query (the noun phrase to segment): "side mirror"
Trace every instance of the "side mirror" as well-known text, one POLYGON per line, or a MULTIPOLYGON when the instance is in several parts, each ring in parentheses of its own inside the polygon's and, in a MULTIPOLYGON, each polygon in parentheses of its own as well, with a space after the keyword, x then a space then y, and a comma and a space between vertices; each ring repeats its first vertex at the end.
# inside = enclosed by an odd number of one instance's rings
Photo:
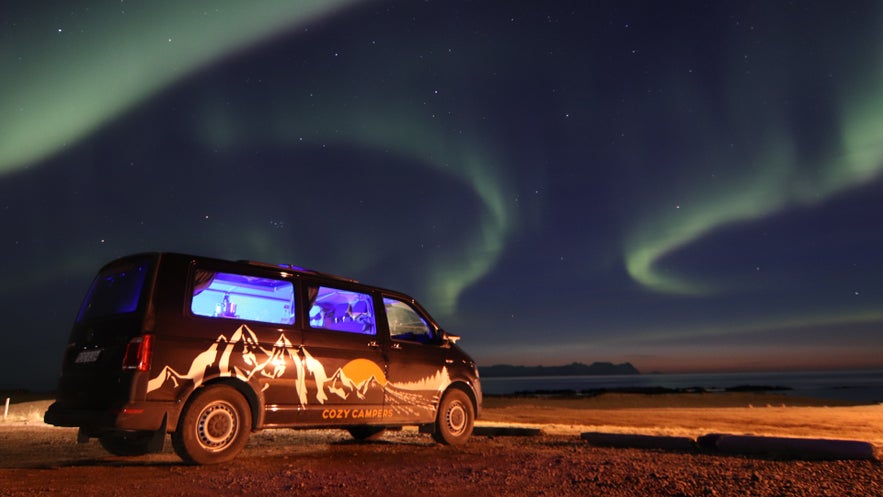
POLYGON ((443 330, 441 332, 441 336, 444 341, 453 344, 454 344, 462 338, 458 335, 451 334, 443 330))

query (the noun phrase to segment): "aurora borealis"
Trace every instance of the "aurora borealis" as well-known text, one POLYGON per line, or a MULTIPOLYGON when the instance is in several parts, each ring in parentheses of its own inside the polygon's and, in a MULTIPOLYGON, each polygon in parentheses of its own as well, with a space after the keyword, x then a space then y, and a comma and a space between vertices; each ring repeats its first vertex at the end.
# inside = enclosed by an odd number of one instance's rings
POLYGON ((883 367, 883 257, 883 7, 876 2, 506 2, 271 2, 60 2, 3 7, 0 36, 0 226, 2 230, 2 297, 9 349, 27 362, 3 361, 1 386, 52 385, 71 320, 89 280, 101 264, 117 256, 148 250, 172 250, 229 258, 295 263, 411 293, 482 363, 557 364, 575 361, 630 361, 643 371, 883 367))

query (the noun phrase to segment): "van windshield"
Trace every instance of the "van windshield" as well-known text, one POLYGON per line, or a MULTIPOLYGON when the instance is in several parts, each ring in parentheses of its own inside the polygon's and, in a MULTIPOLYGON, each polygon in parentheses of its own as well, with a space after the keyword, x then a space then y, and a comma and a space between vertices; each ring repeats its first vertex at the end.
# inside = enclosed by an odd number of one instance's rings
POLYGON ((77 323, 85 320, 132 312, 137 309, 146 277, 151 267, 151 260, 147 259, 124 261, 104 269, 96 277, 91 286, 77 318, 77 323))

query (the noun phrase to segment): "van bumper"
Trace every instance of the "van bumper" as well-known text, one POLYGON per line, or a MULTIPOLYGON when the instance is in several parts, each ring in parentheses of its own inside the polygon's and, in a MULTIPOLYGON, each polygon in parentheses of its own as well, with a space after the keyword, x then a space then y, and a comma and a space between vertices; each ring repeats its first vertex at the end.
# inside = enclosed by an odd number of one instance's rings
POLYGON ((119 408, 101 409, 88 409, 67 407, 55 401, 48 409, 44 415, 44 422, 51 425, 63 427, 79 427, 88 432, 98 432, 106 430, 145 431, 154 431, 163 427, 163 421, 176 405, 174 402, 130 402, 119 408))

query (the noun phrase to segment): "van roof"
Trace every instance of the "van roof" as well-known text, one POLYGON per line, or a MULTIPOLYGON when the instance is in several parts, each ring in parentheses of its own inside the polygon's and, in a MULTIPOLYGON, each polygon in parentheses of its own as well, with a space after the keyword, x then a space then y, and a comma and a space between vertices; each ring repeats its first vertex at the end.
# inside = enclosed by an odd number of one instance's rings
POLYGON ((268 269, 283 270, 356 284, 377 290, 404 300, 420 308, 425 313, 429 315, 428 311, 412 296, 403 292, 373 285, 362 283, 355 279, 305 268, 289 264, 275 264, 258 261, 240 260, 236 261, 209 256, 202 256, 178 252, 162 251, 153 251, 130 254, 116 259, 107 263, 104 267, 108 267, 118 261, 136 257, 162 257, 169 256, 177 258, 211 260, 224 263, 244 264, 256 267, 268 269))
POLYGON ((236 262, 262 267, 277 269, 284 269, 326 277, 345 281, 353 283, 359 283, 359 281, 355 279, 305 268, 303 267, 290 264, 277 264, 248 260, 239 260, 236 262))

